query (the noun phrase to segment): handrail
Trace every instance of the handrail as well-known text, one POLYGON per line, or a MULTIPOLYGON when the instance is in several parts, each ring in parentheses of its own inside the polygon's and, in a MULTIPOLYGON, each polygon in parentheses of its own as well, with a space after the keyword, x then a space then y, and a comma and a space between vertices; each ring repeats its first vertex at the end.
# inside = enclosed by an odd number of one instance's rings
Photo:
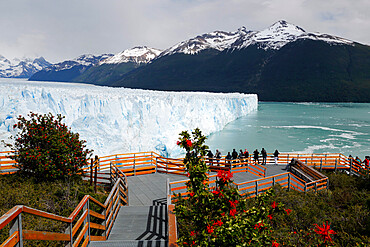
MULTIPOLYGON (((122 154, 118 154, 103 156, 93 165, 100 171, 109 170, 110 161, 112 162, 126 174, 126 176, 130 176, 160 172, 171 173, 181 175, 185 174, 186 170, 182 163, 184 159, 174 158, 167 158, 162 156, 155 152, 143 152, 122 154)), ((300 159, 305 162, 309 167, 320 167, 320 169, 339 169, 352 170, 356 172, 361 171, 361 166, 357 166, 354 162, 350 163, 350 159, 342 154, 338 153, 315 154, 281 153, 279 156, 278 164, 288 164, 292 158, 300 159)), ((244 157, 245 158, 228 161, 223 155, 222 159, 219 159, 204 157, 204 160, 209 164, 212 170, 222 169, 215 166, 224 167, 231 167, 233 173, 238 172, 242 172, 244 168, 239 168, 235 169, 235 165, 242 166, 248 165, 248 172, 249 172, 257 176, 266 177, 266 168, 254 162, 251 154, 248 158, 244 157)), ((5 173, 14 172, 16 162, 6 158, 4 159, 0 159, 0 174, 5 173)), ((267 164, 270 164, 274 162, 273 155, 269 153, 267 159, 267 164)), ((4 157, 9 157, 10 152, 3 152, 1 153, 8 153, 4 157)), ((92 167, 86 167, 82 169, 86 171, 92 167)))
MULTIPOLYGON (((57 215, 22 205, 15 206, 2 216, 0 218, 0 230, 9 224, 13 222, 11 229, 16 229, 11 232, 9 238, 4 241, 0 246, 8 246, 8 244, 23 246, 23 239, 28 240, 68 241, 71 246, 83 246, 87 246, 90 241, 97 240, 106 240, 109 235, 111 229, 118 212, 120 204, 121 205, 127 204, 128 199, 127 198, 128 192, 126 176, 124 174, 118 178, 111 190, 111 191, 104 204, 89 195, 85 195, 69 217, 65 217, 57 215), (24 213, 48 219, 67 223, 70 225, 67 230, 70 233, 59 233, 43 231, 41 232, 22 229, 22 214, 24 213), (90 203, 93 203, 103 209, 103 213, 102 214, 92 211, 90 207, 90 203), (97 236, 91 235, 90 228, 100 229, 103 230, 103 236, 97 236), (93 217, 103 220, 103 224, 92 223, 89 219, 93 217), (82 211, 82 214, 76 223, 75 221, 82 211), (79 232, 78 236, 75 235, 79 232)), ((120 170, 113 165, 113 169, 120 170)))

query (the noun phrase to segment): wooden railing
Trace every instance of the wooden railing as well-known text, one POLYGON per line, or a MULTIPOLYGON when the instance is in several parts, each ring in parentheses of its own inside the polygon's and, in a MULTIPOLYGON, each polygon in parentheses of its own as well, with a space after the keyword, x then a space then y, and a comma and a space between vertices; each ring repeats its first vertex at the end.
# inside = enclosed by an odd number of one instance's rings
POLYGON ((9 158, 9 157, 13 155, 13 152, 11 151, 1 151, 0 154, 0 174, 8 174, 13 173, 18 169, 15 167, 16 161, 13 160, 9 158))
MULTIPOLYGON (((186 169, 183 163, 183 158, 166 158, 154 152, 142 152, 136 153, 118 154, 100 157, 97 167, 97 173, 99 177, 99 172, 109 169, 109 165, 111 162, 117 166, 127 176, 131 176, 157 173, 155 172, 169 174, 186 175, 186 169)), ((231 173, 248 172, 260 177, 265 177, 266 173, 266 167, 256 164, 250 159, 246 159, 230 161, 225 160, 225 158, 221 159, 214 159, 210 160, 204 157, 204 161, 209 165, 210 171, 216 171, 222 169, 231 169, 231 173)), ((87 167, 83 169, 87 171, 91 170, 90 174, 92 174, 91 168, 87 167)))
MULTIPOLYGON (((140 152, 138 153, 134 153, 118 154, 100 157, 99 161, 96 165, 98 172, 108 170, 111 162, 115 164, 128 176, 147 174, 158 172, 161 172, 177 174, 185 174, 185 169, 183 165, 183 159, 165 158, 154 152, 140 152)), ((279 155, 278 164, 287 164, 294 158, 298 159, 305 163, 309 166, 317 168, 321 170, 327 169, 334 170, 340 169, 349 170, 356 172, 360 172, 362 167, 355 162, 351 162, 351 159, 339 153, 329 154, 305 154, 283 153, 279 155)), ((261 177, 265 177, 265 172, 266 168, 254 162, 254 161, 251 155, 248 159, 245 158, 241 160, 237 159, 232 161, 227 161, 224 156, 221 160, 213 159, 211 161, 207 158, 204 159, 210 166, 210 168, 216 170, 221 167, 231 168, 233 173, 245 171, 241 167, 249 166, 247 171, 261 177)), ((15 166, 16 162, 8 158, 11 154, 11 152, 0 152, 0 173, 5 173, 14 172, 16 168, 15 166)), ((272 154, 268 154, 267 159, 267 164, 274 164, 274 158, 272 154)), ((90 166, 83 169, 89 173, 90 166)))
POLYGON ((23 240, 37 240, 60 241, 65 241, 69 243, 69 246, 87 246, 90 241, 98 241, 107 240, 121 205, 128 205, 128 190, 126 177, 113 163, 110 167, 111 170, 110 175, 114 184, 104 204, 101 203, 89 195, 85 195, 84 197, 69 217, 60 216, 32 208, 22 205, 15 206, 0 218, 0 230, 9 224, 11 229, 9 238, 0 245, 1 247, 16 246, 14 245, 23 246, 23 240), (36 231, 23 229, 22 224, 22 214, 28 214, 69 224, 67 231, 69 233, 60 233, 41 231, 36 231), (92 229, 103 231, 102 235, 92 235, 92 229), (101 213, 92 210, 92 204, 101 209, 101 213), (103 222, 94 224, 93 219, 103 222))

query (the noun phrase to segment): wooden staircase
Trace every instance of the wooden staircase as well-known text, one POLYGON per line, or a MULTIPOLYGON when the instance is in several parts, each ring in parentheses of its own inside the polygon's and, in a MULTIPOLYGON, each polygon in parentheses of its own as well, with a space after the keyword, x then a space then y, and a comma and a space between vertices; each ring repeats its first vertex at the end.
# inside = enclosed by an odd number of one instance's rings
POLYGON ((126 206, 121 208, 109 237, 106 241, 93 241, 88 245, 92 247, 126 247, 153 246, 162 247, 168 246, 167 235, 167 205, 155 205, 153 206, 126 206))

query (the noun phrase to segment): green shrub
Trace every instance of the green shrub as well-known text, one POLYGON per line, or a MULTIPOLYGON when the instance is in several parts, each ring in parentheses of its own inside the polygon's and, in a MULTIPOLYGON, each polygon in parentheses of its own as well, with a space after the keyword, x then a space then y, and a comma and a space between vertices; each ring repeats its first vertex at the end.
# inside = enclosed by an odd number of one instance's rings
MULTIPOLYGON (((368 182, 368 178, 357 177, 348 175, 343 173, 327 173, 330 182, 330 186, 329 190, 324 190, 317 193, 312 192, 306 193, 295 191, 287 191, 278 185, 274 187, 275 193, 271 199, 281 202, 292 210, 288 217, 277 215, 276 221, 273 225, 274 230, 271 234, 284 246, 313 246, 315 243, 324 245, 322 238, 318 237, 315 231, 316 224, 320 226, 324 223, 328 222, 330 226, 336 233, 333 237, 333 242, 325 243, 334 246, 370 246, 370 196, 368 182)), ((254 201, 248 201, 252 205, 254 201)))
POLYGON ((55 118, 51 113, 43 115, 32 113, 28 114, 30 119, 20 116, 18 118, 18 122, 13 127, 20 129, 15 137, 15 141, 14 145, 8 144, 15 154, 11 158, 17 161, 17 166, 21 173, 36 177, 40 180, 50 180, 61 179, 77 175, 81 172, 81 168, 87 164, 87 160, 91 154, 91 150, 86 149, 85 141, 79 139, 79 134, 72 132, 62 121, 63 117, 59 114, 55 118))
POLYGON ((282 205, 275 202, 269 202, 273 191, 269 191, 257 198, 254 206, 247 207, 246 200, 241 197, 237 190, 232 184, 232 174, 228 171, 219 171, 215 188, 209 187, 207 178, 208 168, 202 158, 205 154, 208 147, 204 144, 205 138, 199 129, 195 129, 191 137, 188 132, 182 132, 178 144, 187 151, 184 163, 188 172, 189 181, 187 183, 187 190, 190 198, 184 199, 178 194, 175 210, 179 227, 179 237, 178 242, 180 246, 272 246, 278 246, 271 234, 271 222, 277 213, 286 213, 282 209, 282 205))
MULTIPOLYGON (((108 195, 102 188, 98 187, 98 192, 95 194, 93 186, 89 186, 90 183, 79 178, 51 181, 39 181, 32 177, 27 177, 18 173, 7 175, 0 175, 0 217, 16 205, 23 205, 65 217, 69 216, 84 196, 88 194, 103 203, 108 195)), ((22 229, 29 230, 55 232, 62 233, 66 230, 69 224, 28 214, 22 214, 22 229)), ((68 243, 57 241, 41 241, 27 240, 25 246, 66 246, 68 243)), ((0 231, 0 245, 9 235, 9 224, 0 231)), ((101 213, 102 209, 91 202, 90 206, 92 210, 101 213)), ((96 218, 92 217, 95 223, 99 223, 96 218)))

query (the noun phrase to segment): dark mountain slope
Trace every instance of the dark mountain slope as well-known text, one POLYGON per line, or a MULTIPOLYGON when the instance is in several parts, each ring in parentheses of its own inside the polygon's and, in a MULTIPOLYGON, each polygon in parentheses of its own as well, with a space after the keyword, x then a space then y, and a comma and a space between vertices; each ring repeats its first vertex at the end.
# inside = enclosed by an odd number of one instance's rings
POLYGON ((180 54, 175 54, 162 57, 145 66, 124 75, 123 79, 108 85, 137 88, 168 90, 258 93, 260 100, 267 101, 330 101, 334 102, 341 101, 366 102, 370 101, 370 47, 358 44, 352 45, 339 44, 334 45, 326 42, 307 39, 298 39, 297 41, 291 42, 278 50, 266 49, 260 49, 256 44, 240 50, 225 50, 221 52, 213 50, 202 51, 196 55, 180 54))
POLYGON ((75 82, 85 82, 92 83, 98 85, 106 85, 114 82, 121 79, 125 74, 141 66, 140 64, 129 62, 130 63, 110 64, 104 64, 97 66, 91 67, 83 73, 77 77, 72 80, 75 82))

